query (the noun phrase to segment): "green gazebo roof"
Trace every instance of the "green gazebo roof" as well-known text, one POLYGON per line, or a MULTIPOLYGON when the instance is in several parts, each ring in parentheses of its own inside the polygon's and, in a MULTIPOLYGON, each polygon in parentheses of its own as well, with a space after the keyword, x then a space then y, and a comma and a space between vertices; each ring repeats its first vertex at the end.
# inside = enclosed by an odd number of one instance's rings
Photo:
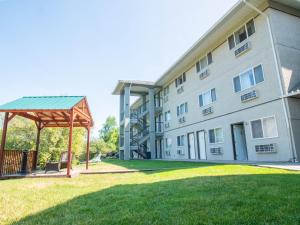
POLYGON ((11 110, 68 110, 72 108, 78 103, 86 97, 84 96, 26 96, 28 97, 23 97, 13 101, 0 106, 0 111, 11 110))

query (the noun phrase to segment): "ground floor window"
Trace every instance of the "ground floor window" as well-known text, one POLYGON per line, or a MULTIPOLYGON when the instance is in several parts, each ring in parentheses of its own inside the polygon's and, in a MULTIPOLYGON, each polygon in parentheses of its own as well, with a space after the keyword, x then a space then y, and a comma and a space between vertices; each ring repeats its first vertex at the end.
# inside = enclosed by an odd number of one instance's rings
POLYGON ((209 143, 222 143, 223 141, 223 129, 221 128, 217 128, 213 129, 210 129, 209 132, 209 143))
POLYGON ((251 126, 252 136, 254 139, 269 138, 273 138, 278 136, 277 126, 275 117, 273 116, 271 117, 269 117, 255 120, 251 121, 251 126))
POLYGON ((177 146, 184 146, 184 135, 180 135, 182 136, 177 136, 177 146))

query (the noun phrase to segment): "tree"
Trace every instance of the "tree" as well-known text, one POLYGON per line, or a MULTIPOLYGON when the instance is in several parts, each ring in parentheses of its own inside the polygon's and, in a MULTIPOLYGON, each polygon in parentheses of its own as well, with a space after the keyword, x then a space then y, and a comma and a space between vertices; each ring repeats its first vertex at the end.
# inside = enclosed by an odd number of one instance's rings
MULTIPOLYGON (((102 127, 102 128, 99 132, 100 136, 100 140, 101 140, 107 145, 106 148, 111 151, 114 152, 116 151, 118 147, 119 137, 119 131, 118 126, 116 120, 116 118, 112 116, 109 116, 106 120, 102 127)), ((104 145, 102 142, 102 147, 104 150, 104 145)))

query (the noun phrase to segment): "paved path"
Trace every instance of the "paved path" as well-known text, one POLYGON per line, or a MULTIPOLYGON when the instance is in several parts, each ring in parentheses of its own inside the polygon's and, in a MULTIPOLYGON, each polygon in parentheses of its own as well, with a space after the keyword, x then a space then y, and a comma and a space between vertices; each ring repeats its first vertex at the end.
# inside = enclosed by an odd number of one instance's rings
POLYGON ((258 164, 257 166, 261 167, 272 168, 282 169, 296 171, 300 171, 300 165, 298 164, 285 164, 287 165, 283 164, 258 164))

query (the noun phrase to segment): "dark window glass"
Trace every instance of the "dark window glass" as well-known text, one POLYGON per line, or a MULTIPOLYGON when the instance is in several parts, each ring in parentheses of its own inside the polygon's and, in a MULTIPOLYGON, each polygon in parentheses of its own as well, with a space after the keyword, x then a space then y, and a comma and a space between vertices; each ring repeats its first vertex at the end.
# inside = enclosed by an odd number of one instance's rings
POLYGON ((251 126, 253 138, 263 138, 263 131, 262 124, 261 120, 255 120, 257 121, 253 121, 251 122, 251 126))
POLYGON ((186 73, 183 73, 183 82, 187 81, 186 80, 186 73))
POLYGON ((241 91, 240 77, 238 76, 233 79, 234 83, 234 88, 235 92, 237 92, 241 91))
POLYGON ((209 142, 211 143, 215 143, 215 133, 213 129, 211 130, 209 130, 209 142))
POLYGON ((215 88, 211 90, 211 96, 212 102, 215 102, 216 100, 216 89, 215 88))
POLYGON ((235 46, 234 37, 232 34, 228 39, 229 48, 230 50, 234 48, 235 46))
POLYGON ((246 24, 247 28, 248 36, 250 36, 255 33, 255 28, 253 19, 251 20, 246 24))
POLYGON ((247 35, 246 30, 244 25, 242 28, 241 28, 236 32, 235 33, 235 40, 236 44, 238 44, 242 42, 247 39, 247 35))
POLYGON ((196 71, 199 72, 200 71, 200 67, 199 60, 196 64, 196 71))
POLYGON ((199 97, 199 104, 201 108, 203 105, 203 96, 201 94, 199 97))
POLYGON ((175 79, 175 85, 177 88, 178 84, 177 79, 175 79))
POLYGON ((212 54, 210 51, 207 55, 208 64, 211 64, 213 62, 212 58, 212 54))
POLYGON ((254 68, 254 72, 256 84, 259 83, 260 83, 264 81, 264 77, 262 67, 260 64, 259 66, 258 66, 254 68))

